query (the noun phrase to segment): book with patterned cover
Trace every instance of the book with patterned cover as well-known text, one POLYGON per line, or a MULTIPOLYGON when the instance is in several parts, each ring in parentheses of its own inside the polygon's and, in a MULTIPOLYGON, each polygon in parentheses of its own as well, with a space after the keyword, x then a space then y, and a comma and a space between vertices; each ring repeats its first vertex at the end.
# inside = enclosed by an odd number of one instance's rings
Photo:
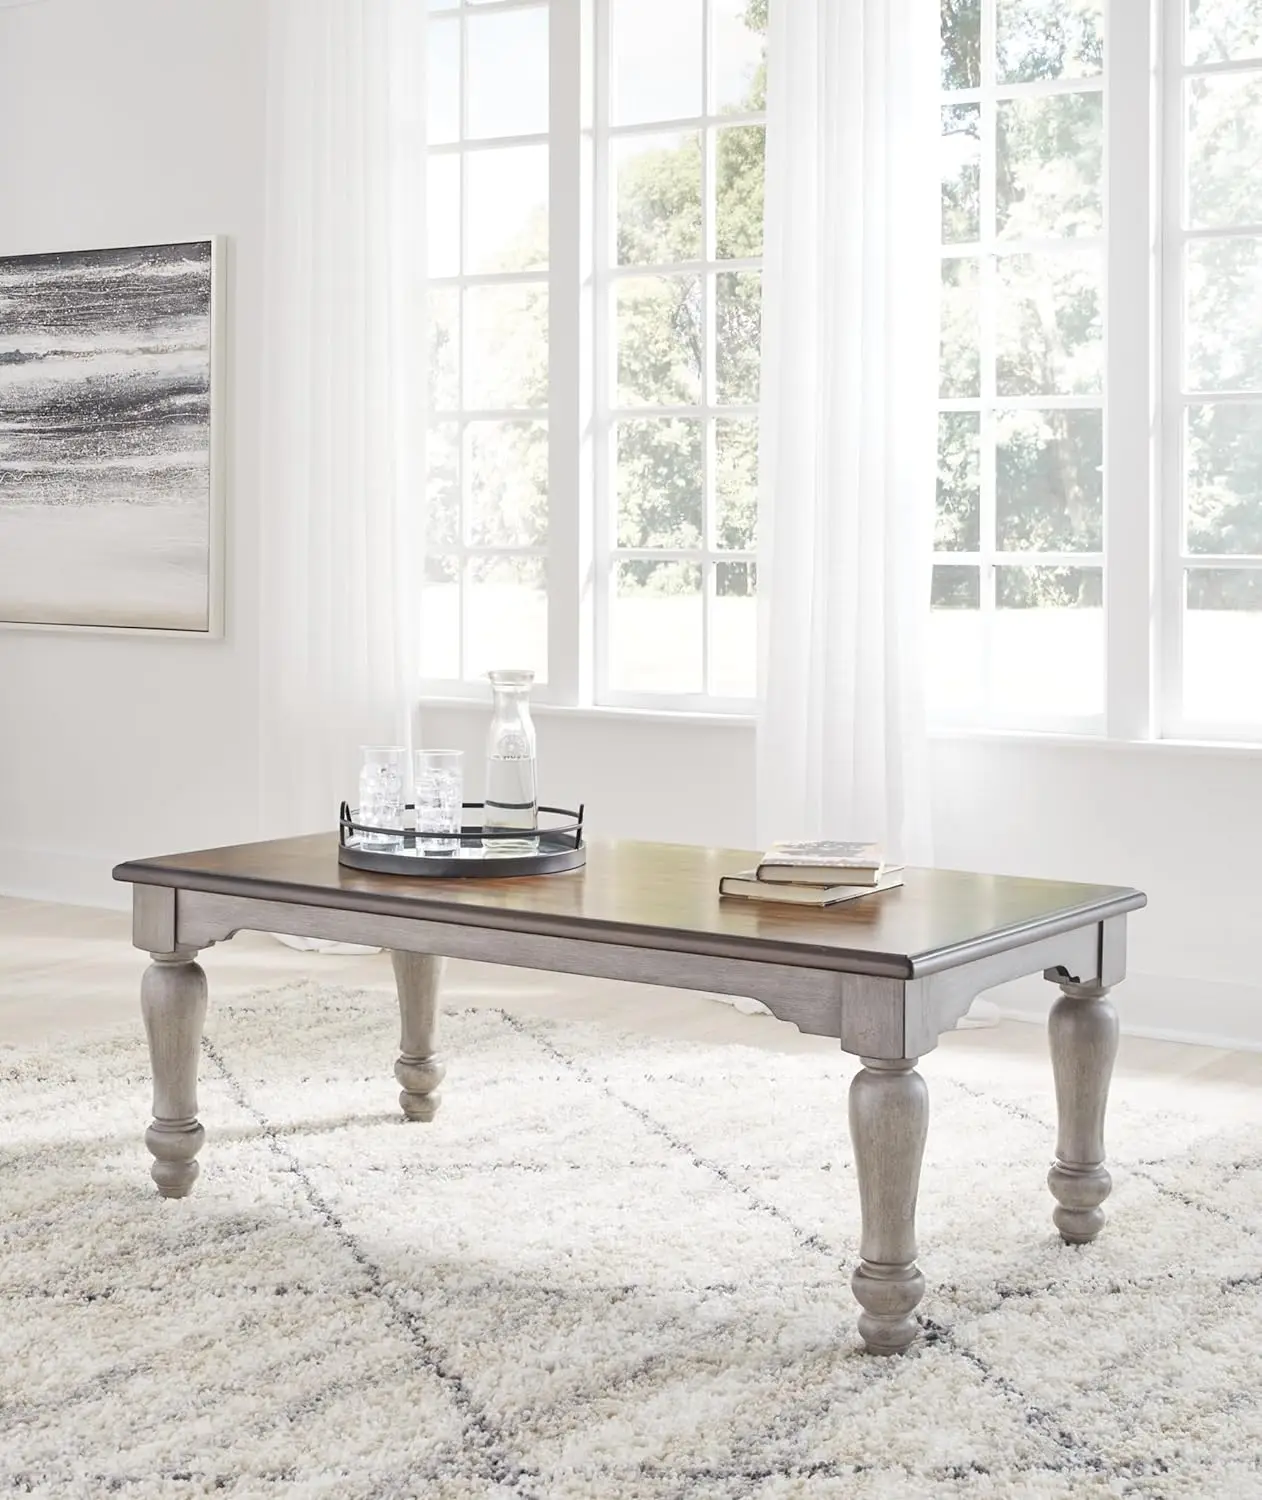
POLYGON ((788 841, 773 843, 763 856, 757 871, 759 879, 774 882, 816 884, 876 884, 885 870, 879 845, 872 842, 830 840, 788 841))

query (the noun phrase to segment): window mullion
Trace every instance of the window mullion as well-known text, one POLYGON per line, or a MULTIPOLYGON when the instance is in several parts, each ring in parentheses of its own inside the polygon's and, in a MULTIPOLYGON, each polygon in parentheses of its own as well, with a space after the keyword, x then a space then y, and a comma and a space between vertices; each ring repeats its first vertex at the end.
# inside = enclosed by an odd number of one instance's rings
POLYGON ((1147 739, 1153 735, 1153 635, 1155 450, 1153 437, 1156 406, 1156 276, 1157 272, 1154 105, 1157 22, 1152 4, 1110 1, 1106 8, 1104 193, 1106 234, 1105 325, 1104 508, 1106 692, 1106 731, 1110 738, 1147 739))
POLYGON ((995 0, 981 0, 980 179, 979 187, 980 253, 977 268, 979 307, 979 533, 982 562, 979 573, 979 601, 982 625, 980 641, 984 658, 982 676, 987 718, 994 714, 994 612, 996 587, 995 558, 997 547, 997 429, 995 409, 997 328, 996 287, 998 272, 996 253, 997 229, 997 105, 995 97, 995 0))
POLYGON ((549 536, 548 607, 549 699, 572 705, 592 702, 591 367, 591 244, 588 229, 592 207, 591 0, 551 0, 549 40, 550 96, 549 211, 549 536))
POLYGON ((1182 69, 1183 4, 1170 0, 1158 33, 1160 108, 1158 115, 1161 173, 1159 264, 1159 424, 1158 585, 1157 732, 1162 735, 1180 734, 1184 728, 1183 684, 1184 587, 1182 562, 1183 448, 1184 409, 1182 399, 1183 311, 1182 307, 1184 100, 1182 69))
POLYGON ((611 223, 610 97, 612 92, 609 0, 593 0, 592 47, 593 154, 591 219, 592 229, 592 337, 589 373, 592 383, 592 419, 591 490, 588 497, 593 562, 590 574, 594 617, 590 645, 594 661, 591 677, 592 701, 603 704, 608 701, 608 649, 612 579, 612 514, 611 483, 617 469, 612 450, 616 425, 609 417, 616 383, 613 329, 611 325, 611 269, 614 229, 611 223))

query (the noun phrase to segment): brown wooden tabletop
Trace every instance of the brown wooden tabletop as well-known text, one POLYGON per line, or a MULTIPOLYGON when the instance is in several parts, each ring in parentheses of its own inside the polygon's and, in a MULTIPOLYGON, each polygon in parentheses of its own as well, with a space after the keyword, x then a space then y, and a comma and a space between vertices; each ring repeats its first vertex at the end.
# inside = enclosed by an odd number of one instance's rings
POLYGON ((1129 888, 929 869, 907 869, 904 886, 822 910, 718 897, 719 877, 755 866, 757 853, 623 840, 590 842, 586 868, 563 874, 488 880, 411 878, 363 872, 338 865, 336 834, 328 833, 125 862, 112 872, 121 881, 523 932, 716 953, 845 970, 849 954, 865 969, 876 958, 881 969, 916 977, 1042 936, 1093 923, 1145 905, 1144 894, 1129 888))

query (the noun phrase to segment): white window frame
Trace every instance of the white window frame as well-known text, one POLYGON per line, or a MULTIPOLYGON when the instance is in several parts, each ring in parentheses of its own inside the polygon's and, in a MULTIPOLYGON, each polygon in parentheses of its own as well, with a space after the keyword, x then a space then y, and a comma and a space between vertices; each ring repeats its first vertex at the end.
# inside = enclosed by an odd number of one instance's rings
POLYGON ((463 678, 466 645, 469 631, 469 599, 464 577, 470 558, 541 557, 545 568, 549 651, 548 680, 535 690, 539 702, 564 702, 554 679, 552 615, 556 544, 552 529, 553 509, 549 505, 549 539, 543 546, 471 546, 464 537, 469 498, 468 428, 473 422, 545 423, 548 430, 550 488, 554 481, 553 467, 556 444, 557 360, 549 358, 548 404, 533 408, 473 408, 464 406, 465 321, 464 292, 471 288, 548 285, 549 347, 554 348, 553 301, 557 287, 557 236, 556 151, 557 101, 550 84, 548 133, 469 138, 468 20, 498 13, 548 12, 550 78, 568 78, 557 62, 555 13, 573 0, 482 0, 475 6, 460 2, 433 14, 431 20, 455 20, 459 28, 459 139, 427 146, 429 159, 455 156, 459 164, 460 191, 459 256, 462 269, 469 231, 468 158, 485 150, 537 146, 549 148, 549 246, 547 267, 536 271, 466 272, 430 277, 429 288, 458 293, 457 332, 461 403, 457 410, 429 413, 430 424, 457 425, 460 458, 460 501, 461 531, 455 546, 442 548, 442 555, 456 558, 460 577, 459 638, 456 651, 460 678, 421 678, 421 697, 486 700, 486 686, 463 678))
POLYGON ((1157 167, 1160 111, 1157 65, 1159 50, 1157 11, 1163 0, 1105 0, 1105 380, 1104 467, 1105 735, 1113 739, 1144 740, 1154 735, 1154 654, 1158 641, 1154 602, 1156 566, 1154 513, 1156 504, 1159 340, 1156 290, 1159 268, 1157 167))
MULTIPOLYGON (((610 410, 613 350, 608 305, 618 278, 676 271, 696 273, 707 289, 705 323, 708 350, 714 312, 708 292, 714 272, 761 270, 761 259, 703 260, 661 267, 611 266, 609 143, 622 135, 698 131, 706 141, 713 128, 765 123, 763 113, 711 116, 710 3, 704 3, 703 115, 694 119, 612 127, 608 123, 610 0, 549 0, 549 135, 431 146, 430 156, 460 152, 462 164, 469 150, 546 142, 549 147, 549 257, 548 261, 549 369, 547 406, 531 411, 459 413, 462 449, 467 422, 480 418, 511 420, 547 419, 549 440, 548 541, 543 549, 459 547, 462 568, 467 555, 544 554, 547 568, 548 680, 536 688, 535 701, 555 706, 652 710, 683 714, 750 715, 755 699, 693 694, 615 692, 608 686, 608 583, 616 557, 646 556, 665 561, 685 556, 703 566, 703 660, 708 660, 714 562, 757 562, 754 552, 720 550, 627 552, 615 546, 610 446, 617 414, 610 410)), ((477 681, 423 678, 420 689, 425 700, 484 700, 487 689, 477 681)), ((539 272, 434 277, 432 286, 446 288, 538 281, 539 272)), ((710 405, 688 409, 697 419, 757 417, 757 407, 710 405)), ((538 8, 539 0, 483 0, 464 16, 538 8)), ((712 249, 714 228, 708 198, 713 167, 708 150, 702 158, 707 250, 712 249)), ((706 538, 712 535, 714 456, 706 442, 706 538)), ((467 119, 466 48, 461 49, 461 113, 467 119)), ((676 408, 636 407, 634 417, 676 413, 676 408)), ((462 513, 467 500, 467 474, 462 464, 462 513)), ((466 608, 462 607, 462 663, 466 608)), ((462 190, 462 218, 468 213, 462 190)))
POLYGON ((1161 484, 1159 608, 1162 629, 1157 667, 1162 737, 1190 740, 1262 742, 1262 724, 1198 720, 1188 714, 1184 704, 1185 579, 1188 568, 1237 569, 1262 573, 1262 561, 1255 555, 1191 553, 1186 544, 1183 489, 1185 416, 1188 407, 1226 402, 1260 406, 1262 393, 1229 391, 1191 392, 1183 383, 1185 317, 1184 266, 1186 247, 1200 240, 1262 237, 1262 224, 1239 224, 1202 230, 1184 228, 1186 98, 1187 80, 1197 76, 1262 72, 1262 56, 1224 63, 1185 65, 1183 55, 1186 0, 1169 0, 1164 9, 1161 46, 1162 265, 1160 283, 1161 313, 1161 484))
POLYGON ((715 132, 721 128, 765 127, 765 112, 713 113, 714 78, 711 0, 702 0, 702 108, 700 116, 625 125, 611 124, 610 3, 599 0, 596 31, 595 228, 595 471, 594 475, 596 640, 594 696, 598 706, 745 715, 753 711, 754 698, 727 698, 709 693, 646 693, 615 689, 610 683, 612 578, 619 560, 694 562, 701 571, 702 672, 709 676, 718 563, 757 563, 756 551, 719 549, 712 545, 716 524, 714 421, 758 419, 758 405, 721 405, 716 402, 716 277, 722 273, 762 272, 763 257, 718 259, 715 254, 715 132), (616 432, 618 420, 675 416, 700 421, 703 429, 703 545, 692 549, 628 549, 616 545, 616 432), (651 265, 617 266, 610 212, 613 199, 612 147, 621 139, 659 133, 667 135, 697 134, 701 140, 702 258, 651 265), (693 406, 616 405, 617 355, 613 304, 619 282, 658 275, 696 275, 702 288, 702 337, 704 356, 702 400, 693 406))
MULTIPOLYGON (((1126 47, 1115 45, 1110 12, 1118 9, 1118 0, 1105 0, 1104 72, 1095 75, 1000 84, 996 79, 996 0, 980 0, 980 88, 941 91, 942 106, 980 104, 979 158, 982 164, 979 189, 980 239, 942 244, 942 261, 978 257, 980 386, 977 397, 939 399, 938 412, 980 412, 979 551, 933 551, 934 565, 977 567, 980 575, 980 650, 989 655, 996 605, 996 569, 1002 566, 1100 568, 1103 582, 1105 706, 1098 715, 1012 713, 987 703, 980 717, 943 710, 935 727, 1048 732, 1081 735, 1102 735, 1116 714, 1110 696, 1109 644, 1117 632, 1112 618, 1122 602, 1111 586, 1110 517, 1114 510, 1110 468, 1110 442, 1117 439, 1113 397, 1113 361, 1119 344, 1112 336, 1110 282, 1116 257, 1115 232, 1129 210, 1119 199, 1127 192, 1126 174, 1109 171, 1119 67, 1110 60, 1126 47), (1099 236, 1068 239, 998 240, 995 234, 996 117, 999 102, 1088 93, 1102 93, 1104 110, 1101 196, 1102 226, 1099 236), (1005 411, 1100 410, 1102 418, 1104 455, 1102 547, 1097 551, 999 551, 996 542, 995 416, 1005 411), (995 390, 997 255, 1074 255, 1098 251, 1103 279, 1103 380, 1099 394, 999 397, 995 390)), ((989 682, 989 665, 983 662, 984 679, 989 682)))
MULTIPOLYGON (((1193 720, 1183 711, 1184 574, 1192 566, 1262 569, 1258 558, 1192 553, 1185 547, 1183 511, 1183 414, 1190 404, 1236 398, 1235 392, 1189 393, 1182 384, 1184 246, 1199 238, 1262 235, 1259 224, 1204 231, 1183 229, 1185 78, 1205 72, 1259 71, 1259 60, 1189 67, 1182 63, 1186 0, 1105 0, 1104 109, 1104 504, 1103 521, 1105 697, 1104 714, 1087 719, 1055 716, 953 721, 939 727, 1075 734, 1132 742, 1160 740, 1262 742, 1262 726, 1193 720)), ((1001 555, 1000 562, 1095 563, 1098 554, 1001 555)), ((994 70, 993 21, 982 28, 983 69, 994 70)), ((936 563, 993 563, 988 555, 934 553, 936 563)), ((990 504, 983 482, 983 537, 990 504)), ((1076 404, 1031 398, 1025 405, 1076 404)), ((982 134, 982 151, 994 150, 993 137, 982 134)), ((944 258, 970 247, 945 246, 944 258)), ((1054 92, 1052 88, 1025 87, 1022 92, 1054 92)), ((952 94, 959 103, 981 94, 952 94)), ((983 277, 983 331, 987 316, 983 277)), ((1262 394, 1244 398, 1262 405, 1262 394)), ((983 200, 983 216, 994 207, 983 200)))

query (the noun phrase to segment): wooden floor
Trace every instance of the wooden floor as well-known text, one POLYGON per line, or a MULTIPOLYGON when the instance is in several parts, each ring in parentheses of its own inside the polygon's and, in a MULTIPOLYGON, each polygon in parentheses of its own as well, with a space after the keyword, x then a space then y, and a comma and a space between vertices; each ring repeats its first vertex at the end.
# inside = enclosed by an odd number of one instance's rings
MULTIPOLYGON (((130 918, 122 913, 0 897, 0 1043, 28 1043, 60 1035, 75 1036, 130 1020, 139 1027, 139 979, 148 959, 130 946, 130 918)), ((763 1015, 746 1016, 728 1005, 694 993, 452 961, 447 971, 446 998, 450 1005, 488 1004, 523 1013, 582 1019, 644 1034, 716 1042, 737 1042, 774 1051, 835 1051, 835 1040, 802 1036, 791 1026, 763 1015)), ((346 956, 294 951, 269 936, 243 933, 227 944, 207 950, 200 959, 209 977, 212 1010, 216 999, 301 979, 393 992, 392 972, 386 955, 346 956)), ((1262 1085, 1262 1055, 1123 1036, 1117 1073, 1209 1085, 1262 1085)), ((1006 1021, 990 1027, 960 1030, 942 1039, 942 1046, 995 1055, 1031 1056, 1045 1052, 1043 1028, 1027 1023, 1006 1021)))

